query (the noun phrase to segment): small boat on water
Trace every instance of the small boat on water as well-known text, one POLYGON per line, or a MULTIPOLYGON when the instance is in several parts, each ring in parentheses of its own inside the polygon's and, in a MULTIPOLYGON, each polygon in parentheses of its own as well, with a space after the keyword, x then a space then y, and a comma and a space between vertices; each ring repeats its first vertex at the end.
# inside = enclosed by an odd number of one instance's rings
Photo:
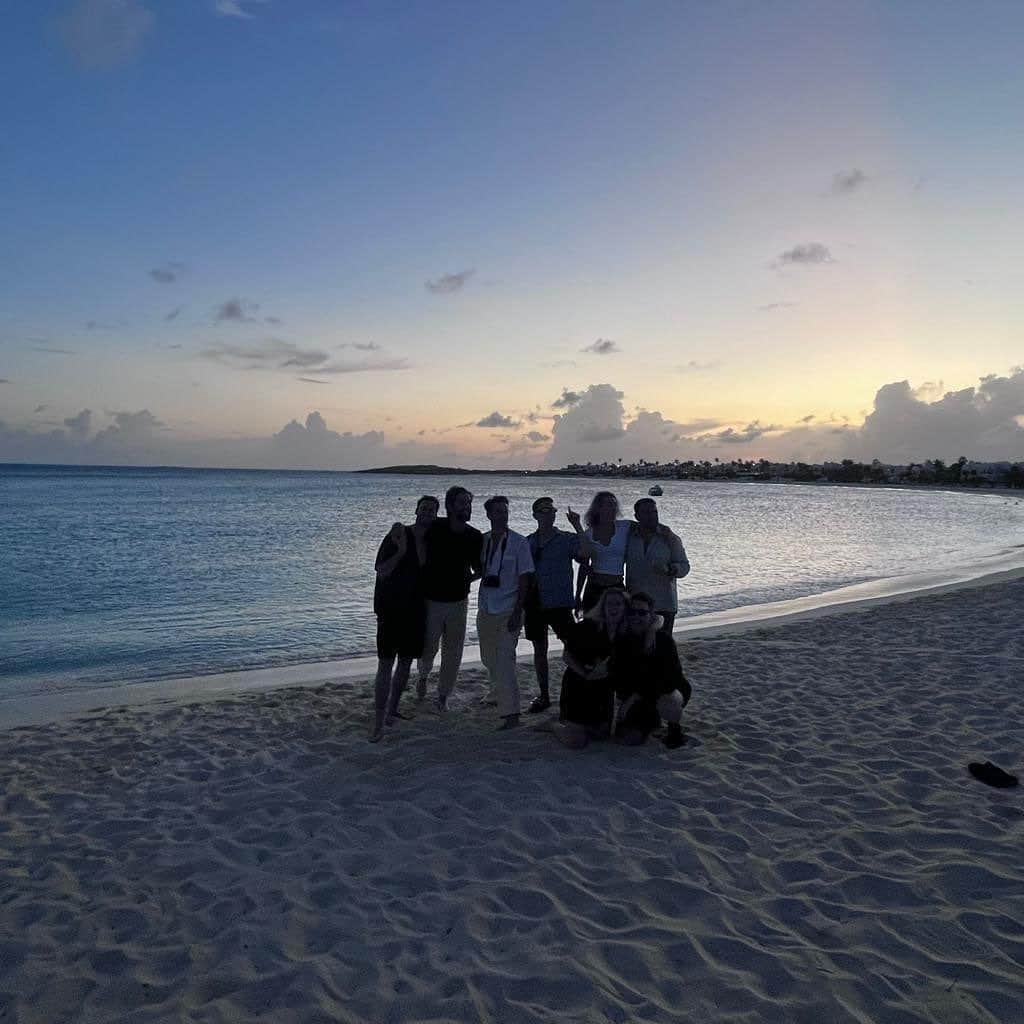
POLYGON ((662 496, 664 491, 660 485, 655 484, 649 488, 648 495, 653 497, 662 496))

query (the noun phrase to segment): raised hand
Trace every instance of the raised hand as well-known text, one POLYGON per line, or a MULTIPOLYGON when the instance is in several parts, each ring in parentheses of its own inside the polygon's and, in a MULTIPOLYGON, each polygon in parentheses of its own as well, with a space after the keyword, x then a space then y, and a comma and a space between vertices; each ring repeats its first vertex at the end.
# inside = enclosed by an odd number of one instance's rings
POLYGON ((578 512, 573 511, 571 507, 567 507, 566 517, 577 533, 582 532, 581 518, 578 512))

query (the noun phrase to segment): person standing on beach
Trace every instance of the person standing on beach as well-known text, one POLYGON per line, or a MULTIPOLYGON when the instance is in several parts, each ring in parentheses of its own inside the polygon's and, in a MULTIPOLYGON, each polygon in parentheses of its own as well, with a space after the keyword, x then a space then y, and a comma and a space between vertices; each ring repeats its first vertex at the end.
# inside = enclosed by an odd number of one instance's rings
POLYGON ((643 497, 634 504, 636 525, 627 542, 625 570, 626 589, 631 593, 642 592, 653 598, 655 614, 662 617, 662 631, 671 636, 678 608, 676 580, 685 577, 690 572, 690 565, 681 541, 677 535, 660 523, 657 504, 652 497, 643 497))
POLYGON ((673 750, 684 743, 681 722, 682 711, 693 692, 682 670, 676 646, 671 636, 659 629, 660 619, 655 615, 653 598, 641 592, 635 592, 629 598, 627 613, 627 632, 615 640, 611 661, 611 675, 615 692, 620 701, 614 738, 627 745, 642 745, 652 731, 661 727, 663 718, 668 722, 664 745, 673 750))
POLYGON ((445 496, 446 517, 438 518, 426 533, 426 561, 423 573, 423 590, 426 600, 426 628, 417 686, 417 698, 421 700, 427 695, 427 679, 440 646, 441 652, 436 710, 444 712, 456 681, 462 658, 465 638, 470 582, 480 576, 481 533, 470 525, 473 495, 465 488, 457 485, 449 488, 445 496))
POLYGON ((399 717, 398 704, 409 678, 412 660, 422 654, 425 631, 425 608, 422 585, 422 570, 426 560, 425 535, 436 519, 440 504, 434 496, 424 496, 417 501, 414 526, 410 527, 396 522, 380 544, 375 561, 376 579, 374 593, 374 612, 377 618, 377 645, 378 665, 375 683, 375 720, 369 741, 376 742, 381 739, 385 724, 390 725, 399 717))
POLYGON ((585 613, 595 607, 603 591, 611 587, 623 588, 624 582, 624 570, 627 542, 635 524, 628 520, 619 519, 619 501, 612 492, 601 491, 595 494, 585 518, 587 530, 583 529, 580 515, 571 509, 567 509, 567 516, 580 541, 580 556, 587 560, 585 588, 582 593, 582 607, 585 613))
POLYGON ((533 502, 532 511, 539 528, 527 537, 534 566, 534 579, 525 607, 525 636, 533 644, 534 664, 540 692, 529 705, 529 713, 541 713, 550 707, 548 650, 548 633, 549 627, 562 642, 572 625, 575 605, 573 586, 573 562, 579 558, 580 542, 576 534, 554 528, 556 510, 551 497, 540 497, 533 502))
POLYGON ((492 694, 496 697, 499 715, 503 718, 501 731, 519 726, 520 708, 520 694, 516 672, 516 647, 523 620, 523 605, 530 588, 534 566, 529 543, 524 536, 508 528, 509 504, 507 497, 497 494, 488 499, 484 507, 492 528, 483 538, 482 576, 478 593, 477 629, 482 661, 488 672, 492 694))

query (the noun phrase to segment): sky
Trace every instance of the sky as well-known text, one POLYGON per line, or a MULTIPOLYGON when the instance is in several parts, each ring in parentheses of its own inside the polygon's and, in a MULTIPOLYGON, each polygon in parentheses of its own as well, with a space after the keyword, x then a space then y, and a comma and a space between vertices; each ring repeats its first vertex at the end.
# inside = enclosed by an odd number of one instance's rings
POLYGON ((638 459, 1024 459, 1024 5, 1018 3, 642 2, 475 3, 320 0, 35 0, 5 11, 0 56, 0 461, 352 469, 422 461, 495 468, 638 459))

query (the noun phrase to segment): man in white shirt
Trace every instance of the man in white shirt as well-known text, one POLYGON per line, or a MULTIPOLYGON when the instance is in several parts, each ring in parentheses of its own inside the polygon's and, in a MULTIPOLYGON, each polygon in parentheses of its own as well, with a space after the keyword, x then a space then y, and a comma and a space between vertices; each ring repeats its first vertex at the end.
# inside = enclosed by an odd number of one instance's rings
POLYGON ((514 728, 520 724, 520 695, 516 672, 516 647, 523 620, 523 609, 534 567, 527 538, 508 529, 509 503, 505 496, 492 496, 483 505, 492 529, 483 536, 481 559, 482 576, 478 593, 477 629, 482 660, 489 673, 491 688, 497 700, 499 714, 503 719, 501 730, 514 728))

